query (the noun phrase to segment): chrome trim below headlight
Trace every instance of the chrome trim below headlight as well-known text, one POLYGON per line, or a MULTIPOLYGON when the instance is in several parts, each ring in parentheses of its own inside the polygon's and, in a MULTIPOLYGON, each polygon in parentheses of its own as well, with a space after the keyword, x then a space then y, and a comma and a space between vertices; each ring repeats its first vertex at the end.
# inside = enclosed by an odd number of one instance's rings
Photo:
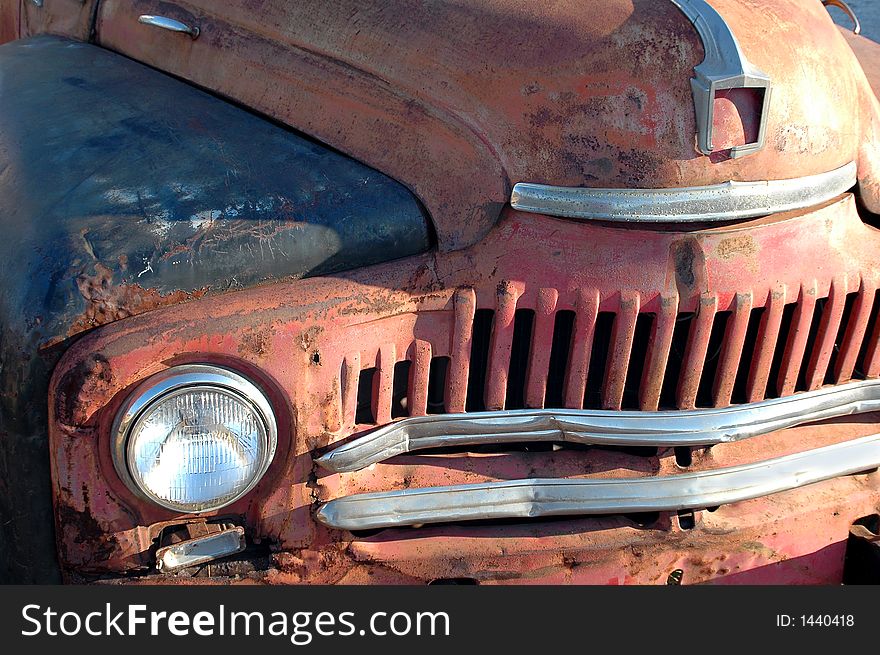
POLYGON ((856 185, 856 163, 852 162, 834 170, 810 176, 781 180, 740 182, 732 181, 714 185, 689 187, 645 189, 566 187, 519 182, 513 187, 510 205, 516 210, 569 218, 626 222, 720 222, 749 218, 816 206, 849 190, 856 185))
POLYGON ((844 475, 862 472, 880 466, 880 434, 787 456, 745 465, 664 477, 613 479, 532 479, 358 494, 329 501, 317 511, 318 520, 331 527, 350 530, 362 530, 458 521, 664 511, 718 506, 784 491, 844 475))
POLYGON ((323 468, 336 472, 356 471, 399 454, 430 448, 506 443, 551 441, 598 445, 627 446, 697 446, 736 441, 809 422, 842 416, 880 410, 880 380, 873 379, 848 383, 775 399, 723 408, 667 411, 637 411, 546 409, 502 411, 412 417, 380 428, 333 450, 316 460, 323 468))

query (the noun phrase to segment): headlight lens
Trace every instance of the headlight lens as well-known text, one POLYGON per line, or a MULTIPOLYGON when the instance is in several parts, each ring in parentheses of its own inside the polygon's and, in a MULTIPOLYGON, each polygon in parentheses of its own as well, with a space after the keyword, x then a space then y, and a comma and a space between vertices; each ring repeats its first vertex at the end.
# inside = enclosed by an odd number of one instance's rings
POLYGON ((151 378, 135 392, 123 408, 117 420, 114 459, 118 473, 132 491, 168 509, 190 513, 216 509, 229 504, 251 490, 266 471, 274 453, 277 440, 275 419, 268 400, 254 384, 234 372, 214 366, 192 365, 173 368, 151 378))

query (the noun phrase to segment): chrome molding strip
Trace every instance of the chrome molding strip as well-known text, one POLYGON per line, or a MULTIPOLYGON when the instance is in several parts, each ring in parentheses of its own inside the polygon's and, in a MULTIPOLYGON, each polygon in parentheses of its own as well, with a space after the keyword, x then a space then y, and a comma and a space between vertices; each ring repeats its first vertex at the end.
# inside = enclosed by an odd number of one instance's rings
POLYGON ((599 445, 632 446, 694 446, 736 441, 809 422, 847 415, 880 410, 880 379, 865 380, 750 404, 720 408, 680 411, 637 411, 552 409, 501 411, 413 417, 389 424, 339 447, 316 460, 326 470, 337 472, 356 471, 398 455, 429 448, 505 443, 552 441, 599 445))
POLYGON ((327 502, 318 510, 317 519, 330 527, 351 530, 362 530, 472 520, 663 511, 717 506, 785 491, 839 476, 861 472, 880 466, 880 434, 752 464, 665 477, 618 479, 530 479, 352 495, 327 502))
POLYGON ((200 32, 198 26, 190 26, 180 21, 168 17, 155 15, 141 15, 138 19, 138 23, 149 25, 174 32, 188 34, 194 40, 199 36, 200 32))
POLYGON ((731 158, 741 157, 755 152, 763 147, 771 92, 771 82, 769 76, 750 63, 741 50, 733 32, 720 14, 704 0, 669 0, 678 7, 693 24, 703 42, 704 50, 704 60, 694 68, 695 77, 691 81, 697 127, 697 147, 700 152, 706 155, 713 153, 714 102, 716 91, 739 88, 761 89, 763 97, 758 135, 755 142, 731 147, 729 153, 731 158))
POLYGON ((847 3, 842 0, 822 0, 823 4, 826 8, 830 6, 836 7, 842 10, 853 23, 852 33, 858 35, 861 33, 861 26, 860 21, 855 12, 851 9, 847 3))
POLYGON ((710 222, 742 219, 816 206, 849 190, 856 184, 856 163, 852 162, 834 170, 810 176, 782 180, 739 182, 733 181, 714 185, 690 187, 645 189, 562 187, 520 182, 515 185, 511 197, 511 206, 517 210, 569 218, 633 222, 710 222))

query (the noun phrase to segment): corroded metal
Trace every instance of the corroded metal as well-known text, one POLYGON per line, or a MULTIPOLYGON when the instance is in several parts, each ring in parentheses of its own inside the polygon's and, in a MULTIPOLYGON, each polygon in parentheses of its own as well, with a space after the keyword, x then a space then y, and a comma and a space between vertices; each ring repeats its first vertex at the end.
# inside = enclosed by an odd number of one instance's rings
MULTIPOLYGON (((257 21, 251 1, 163 3, 163 14, 204 30, 195 41, 137 25, 137 16, 157 11, 153 0, 18 4, 21 35, 49 31, 92 40, 278 120, 399 180, 420 198, 436 228, 438 251, 331 277, 281 281, 211 298, 225 288, 165 291, 137 284, 121 287, 115 258, 48 288, 88 295, 88 309, 74 331, 99 326, 76 343, 61 342, 23 363, 19 354, 39 345, 14 338, 2 342, 4 482, 16 492, 4 495, 0 562, 9 570, 50 559, 8 547, 48 533, 29 516, 52 514, 51 502, 18 503, 46 486, 51 464, 61 566, 69 579, 125 574, 129 581, 149 568, 157 527, 181 518, 133 497, 113 472, 107 440, 115 408, 148 375, 177 364, 204 361, 232 367, 259 382, 279 411, 279 453, 260 485, 231 507, 253 537, 271 546, 272 557, 211 569, 267 582, 419 582, 459 576, 489 583, 520 581, 653 582, 681 569, 684 581, 832 582, 839 579, 843 544, 852 521, 877 510, 877 474, 841 478, 697 514, 695 530, 683 530, 668 513, 643 526, 635 518, 573 519, 565 524, 424 528, 416 540, 396 530, 370 537, 329 530, 314 520, 314 504, 349 495, 424 486, 474 484, 525 477, 645 477, 670 474, 679 466, 668 450, 645 454, 608 450, 441 455, 429 466, 404 458, 356 472, 328 474, 315 467, 311 454, 375 427, 356 409, 365 399, 375 418, 432 410, 423 401, 426 359, 447 359, 445 411, 464 411, 479 380, 480 340, 489 338, 486 360, 501 374, 484 387, 493 406, 508 406, 508 387, 523 383, 529 406, 685 407, 722 405, 880 373, 880 328, 870 321, 878 282, 876 234, 860 222, 852 197, 731 228, 656 231, 560 221, 505 210, 513 180, 567 187, 631 188, 708 186, 729 181, 801 178, 857 162, 861 202, 872 211, 880 209, 878 104, 853 55, 818 2, 762 0, 757 4, 712 0, 751 60, 774 79, 772 113, 755 112, 754 100, 716 94, 713 146, 749 142, 756 117, 768 118, 764 148, 749 157, 725 161, 724 152, 695 157, 696 123, 688 80, 705 54, 697 32, 671 3, 651 0, 569 0, 524 11, 515 0, 458 3, 262 2, 257 21), (570 316, 571 345, 564 371, 533 347, 524 378, 503 370, 507 346, 522 342, 504 321, 498 334, 473 327, 492 309, 507 318, 513 304, 513 331, 525 312, 534 311, 533 338, 546 349, 550 317, 570 316), (761 311, 754 353, 736 356, 745 314, 761 311), (52 368, 56 371, 48 401, 51 447, 45 443, 47 405, 16 400, 45 397, 52 368), (411 366, 403 403, 397 366, 411 366), (649 340, 644 366, 627 345, 642 345, 649 340), (377 368, 369 395, 357 388, 377 368)), ((866 436, 877 418, 867 414, 858 421, 834 419, 693 452, 693 472, 735 466, 866 436)), ((26 326, 34 331, 55 318, 55 305, 26 326)), ((62 126, 83 112, 62 111, 62 126)), ((5 205, 26 207, 38 194, 5 205)), ((6 11, 0 38, 10 37, 6 11)))
POLYGON ((773 79, 771 107, 762 111, 768 95, 747 101, 718 91, 711 106, 701 102, 701 115, 714 113, 711 156, 696 156, 697 117, 690 81, 708 53, 694 25, 672 2, 652 0, 568 0, 527 10, 516 0, 479 0, 464 9, 454 1, 431 4, 401 0, 367 8, 356 0, 261 3, 259 21, 249 0, 189 1, 172 16, 186 23, 196 16, 207 38, 170 40, 159 29, 132 36, 138 15, 156 11, 153 0, 101 3, 97 24, 98 43, 233 99, 299 129, 401 181, 416 192, 435 221, 440 250, 462 248, 479 240, 496 223, 514 182, 523 181, 564 187, 647 188, 707 186, 732 181, 789 179, 828 172, 857 159, 861 168, 878 141, 868 123, 877 111, 852 54, 819 1, 765 0, 749 5, 736 0, 711 1, 750 63, 773 79), (745 145, 759 131, 758 118, 765 125, 764 148, 747 157, 724 161, 726 146, 745 145), (230 75, 229 70, 249 70, 250 75, 230 75))
MULTIPOLYGON (((315 504, 357 494, 446 485, 480 484, 518 478, 649 478, 681 472, 670 449, 647 454, 601 449, 535 452, 506 448, 490 454, 450 452, 428 456, 403 456, 350 473, 330 473, 315 465, 314 456, 381 426, 358 423, 357 402, 368 402, 390 416, 395 396, 414 400, 423 382, 426 342, 432 359, 449 357, 445 384, 447 402, 466 403, 474 363, 475 319, 516 297, 516 310, 533 310, 538 347, 552 349, 538 318, 547 311, 573 313, 567 370, 555 374, 572 386, 555 391, 564 409, 584 409, 584 398, 600 404, 606 379, 592 344, 601 337, 610 345, 629 341, 607 329, 609 315, 627 311, 637 295, 639 313, 671 318, 653 321, 646 361, 694 361, 679 375, 698 382, 697 404, 714 402, 714 385, 703 381, 704 373, 735 387, 734 401, 747 394, 749 370, 727 356, 708 369, 716 348, 687 348, 687 341, 669 336, 669 323, 690 328, 701 343, 706 330, 685 317, 697 312, 717 316, 749 305, 771 316, 776 302, 797 302, 804 279, 820 300, 835 294, 845 273, 847 293, 856 293, 849 321, 862 322, 858 302, 872 305, 879 272, 875 263, 878 233, 861 222, 851 195, 819 207, 742 225, 683 231, 651 231, 554 220, 551 232, 544 217, 511 210, 486 241, 462 252, 427 254, 337 276, 288 281, 164 309, 101 328, 73 345, 57 368, 50 397, 52 441, 56 502, 60 514, 59 550, 66 571, 78 576, 129 572, 150 566, 150 526, 176 517, 132 496, 115 476, 105 440, 118 403, 147 376, 173 365, 201 360, 232 367, 258 382, 279 412, 279 452, 259 486, 224 511, 245 518, 248 535, 271 542, 278 556, 266 581, 357 581, 371 569, 379 579, 416 581, 447 577, 494 579, 488 570, 501 570, 512 580, 532 567, 549 567, 544 581, 570 575, 555 567, 550 553, 570 548, 597 567, 582 570, 570 579, 593 580, 616 575, 599 563, 607 561, 626 580, 646 580, 659 571, 614 559, 616 553, 649 540, 667 565, 679 552, 660 526, 638 531, 625 519, 571 519, 579 537, 555 535, 546 527, 525 528, 535 537, 526 556, 521 534, 499 525, 450 532, 424 527, 421 556, 401 534, 369 539, 344 532, 330 532, 314 519, 315 504), (409 379, 389 393, 377 371, 367 394, 357 392, 361 371, 395 368, 391 362, 410 362, 409 379), (102 559, 95 560, 94 535, 102 535, 102 559), (604 257, 611 251, 628 253, 624 260, 604 257), (498 559, 498 547, 512 554, 498 559)), ((694 452, 689 471, 729 468, 843 442, 875 433, 875 414, 862 414, 858 420, 828 419, 694 452)), ((851 501, 825 495, 850 485, 847 478, 753 502, 765 512, 800 513, 806 502, 826 507, 851 501)), ((791 558, 807 554, 809 526, 791 525, 802 541, 781 543, 768 538, 779 522, 752 524, 742 517, 724 524, 738 536, 725 542, 733 553, 744 553, 740 536, 774 544, 791 558)), ((656 397, 654 383, 626 374, 624 408, 635 409, 656 397)), ((785 343, 768 329, 758 339, 751 363, 771 371, 773 355, 785 343)), ((862 346, 876 338, 862 329, 863 339, 842 339, 834 361, 864 366, 862 346)), ((852 522, 877 493, 876 476, 860 477, 865 502, 853 500, 843 513, 852 522)), ((535 403, 541 400, 540 385, 527 375, 520 381, 535 403)), ((684 565, 685 580, 717 578, 720 565, 703 575, 684 565)), ((674 385, 662 385, 660 406, 678 401, 674 385)), ((704 517, 739 516, 741 502, 704 517)), ((429 409, 420 402, 405 405, 410 417, 429 409)), ((809 530, 832 530, 817 514, 809 530)), ((816 570, 830 576, 837 566, 828 559, 816 570)), ((749 555, 740 567, 772 561, 749 555)), ((528 355, 534 369, 544 370, 539 355, 528 355)), ((825 339, 817 337, 807 344, 824 350, 825 339)), ((498 351, 491 338, 485 345, 488 356, 498 351)), ((507 388, 491 392, 507 403, 507 388)), ((626 368, 640 364, 631 354, 626 368)))

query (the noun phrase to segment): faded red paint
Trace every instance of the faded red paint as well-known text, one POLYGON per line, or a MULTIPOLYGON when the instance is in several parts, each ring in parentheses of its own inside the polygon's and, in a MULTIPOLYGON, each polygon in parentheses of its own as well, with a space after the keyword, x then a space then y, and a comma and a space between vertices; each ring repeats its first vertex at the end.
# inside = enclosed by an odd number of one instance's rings
MULTIPOLYGON (((266 477, 247 497, 214 515, 239 515, 250 536, 271 542, 276 554, 270 571, 245 576, 272 582, 408 582, 463 577, 487 581, 663 582, 673 568, 685 569, 685 581, 832 581, 839 571, 848 525, 880 506, 877 474, 852 476, 702 514, 694 531, 675 530, 667 514, 654 526, 638 528, 618 517, 518 525, 392 530, 365 539, 319 526, 312 518, 314 503, 354 492, 523 477, 664 475, 677 471, 671 451, 643 457, 608 451, 400 457, 358 473, 328 475, 314 467, 313 453, 371 427, 354 423, 358 372, 376 366, 374 409, 378 422, 389 420, 394 363, 411 360, 411 413, 424 413, 429 356, 450 356, 446 409, 464 409, 474 311, 491 307, 499 316, 490 350, 486 402, 503 408, 514 308, 536 310, 536 338, 548 338, 547 318, 561 310, 576 310, 572 358, 567 374, 566 406, 582 406, 593 330, 598 312, 612 311, 623 317, 610 340, 615 374, 602 381, 602 403, 618 407, 637 311, 657 315, 645 370, 657 371, 669 356, 670 326, 678 312, 696 311, 692 344, 686 349, 676 405, 693 406, 712 315, 731 310, 728 338, 741 339, 743 310, 765 306, 763 332, 771 335, 781 302, 823 297, 835 309, 841 292, 858 294, 832 377, 845 382, 866 336, 866 366, 877 366, 877 335, 866 335, 860 307, 871 304, 880 278, 876 257, 880 233, 861 222, 849 193, 820 207, 731 226, 681 232, 627 228, 560 220, 508 211, 498 227, 476 246, 453 253, 423 255, 343 275, 286 282, 161 309, 106 326, 82 338, 65 355, 54 374, 50 398, 51 437, 60 555, 68 576, 120 573, 150 566, 150 525, 184 518, 132 497, 116 476, 110 458, 110 426, 117 408, 138 382, 167 366, 193 361, 226 364, 253 378, 267 391, 280 418, 279 451, 266 477), (801 571, 800 558, 814 568, 801 571)), ((734 465, 872 433, 877 417, 862 416, 802 427, 694 454, 693 470, 734 465)), ((823 380, 829 334, 838 332, 838 312, 833 308, 815 340, 816 357, 807 360, 809 384, 823 380)), ((546 352, 534 347, 524 394, 531 407, 544 404, 546 352)), ((717 368, 712 403, 726 405, 739 354, 729 347, 717 368)), ((656 378, 646 373, 638 390, 640 407, 657 407, 656 378)), ((797 378, 802 358, 791 356, 778 373, 780 385, 797 378)), ((748 377, 766 381, 770 362, 759 350, 748 377)), ((795 323, 811 319, 814 302, 805 305, 795 323)))
MULTIPOLYGON (((469 246, 490 230, 516 182, 599 187, 677 187, 741 180, 783 179, 828 171, 858 159, 864 186, 875 187, 879 108, 853 54, 821 3, 798 0, 713 0, 712 4, 730 25, 748 59, 774 80, 764 149, 737 160, 701 156, 696 150, 696 127, 690 81, 704 54, 700 39, 686 17, 667 0, 576 0, 524 4, 518 0, 484 0, 468 4, 406 0, 374 4, 353 0, 307 2, 265 1, 256 10, 250 0, 210 1, 101 0, 96 31, 98 43, 213 90, 288 124, 408 184, 419 196, 435 220, 441 251, 469 246), (136 23, 139 14, 162 14, 201 27, 196 41, 136 23)), ((749 97, 719 98, 719 143, 734 143, 755 132, 749 97)), ((865 195, 870 207, 880 210, 880 194, 865 195)))
MULTIPOLYGON (((355 423, 359 373, 377 367, 372 403, 377 422, 389 421, 395 363, 411 360, 410 413, 426 412, 430 358, 449 356, 446 411, 465 410, 474 315, 479 308, 495 310, 484 401, 489 408, 504 408, 516 309, 535 310, 533 347, 524 392, 528 407, 545 404, 553 319, 560 310, 576 313, 563 405, 582 406, 601 312, 616 313, 606 374, 598 392, 602 407, 623 407, 638 317, 649 312, 655 317, 635 403, 644 410, 660 407, 667 362, 682 358, 672 404, 683 409, 697 405, 713 326, 719 313, 731 311, 711 388, 711 405, 731 403, 752 309, 765 308, 743 393, 751 402, 763 398, 770 384, 785 393, 805 388, 847 381, 859 367, 872 377, 880 376, 880 322, 867 332, 880 274, 876 258, 879 233, 861 223, 849 194, 815 209, 724 227, 672 232, 579 223, 504 211, 512 183, 523 181, 575 186, 660 187, 801 176, 857 161, 861 200, 873 211, 880 209, 880 106, 869 85, 877 83, 877 46, 849 38, 867 76, 819 3, 796 0, 711 0, 736 33, 749 60, 772 76, 774 87, 764 150, 741 160, 698 156, 689 79, 703 52, 695 31, 671 3, 573 0, 529 7, 512 0, 486 0, 465 11, 455 4, 263 1, 257 13, 247 0, 222 3, 101 0, 95 27, 98 42, 274 117, 400 179, 417 192, 434 219, 441 251, 332 278, 286 282, 163 308, 184 298, 157 298, 149 289, 109 287, 101 270, 76 282, 91 306, 77 329, 126 318, 86 335, 66 353, 55 372, 49 402, 57 533, 62 566, 70 579, 137 572, 153 565, 150 546, 162 526, 190 520, 133 498, 112 470, 109 443, 114 412, 139 381, 166 367, 193 361, 227 364, 256 380, 272 399, 281 427, 278 454, 264 480, 245 498, 219 513, 237 515, 251 537, 273 544, 271 568, 241 575, 244 582, 412 583, 452 577, 489 582, 665 583, 680 568, 683 582, 839 582, 848 527, 880 507, 878 473, 850 476, 698 514, 690 531, 667 513, 647 527, 621 517, 394 530, 367 537, 325 529, 312 520, 314 503, 353 492, 535 476, 665 476, 678 470, 668 450, 651 457, 599 451, 397 458, 358 473, 327 475, 313 465, 313 453, 372 427, 355 423), (198 23, 203 34, 196 41, 136 23, 147 12, 198 23), (785 306, 798 303, 778 372, 772 366, 785 306), (672 347, 677 317, 693 311, 691 336, 682 354, 672 347), (819 298, 827 304, 814 342, 807 339, 819 298), (856 294, 841 343, 836 343, 848 294, 856 294)), ((729 466, 872 433, 876 415, 806 426, 694 453, 693 470, 729 466)), ((23 3, 20 35, 54 31, 87 40, 95 1, 59 0, 42 7, 23 3)), ((723 146, 754 139, 755 98, 723 93, 716 101, 716 135, 723 146)), ((11 3, 3 3, 1 39, 10 38, 11 3)))

